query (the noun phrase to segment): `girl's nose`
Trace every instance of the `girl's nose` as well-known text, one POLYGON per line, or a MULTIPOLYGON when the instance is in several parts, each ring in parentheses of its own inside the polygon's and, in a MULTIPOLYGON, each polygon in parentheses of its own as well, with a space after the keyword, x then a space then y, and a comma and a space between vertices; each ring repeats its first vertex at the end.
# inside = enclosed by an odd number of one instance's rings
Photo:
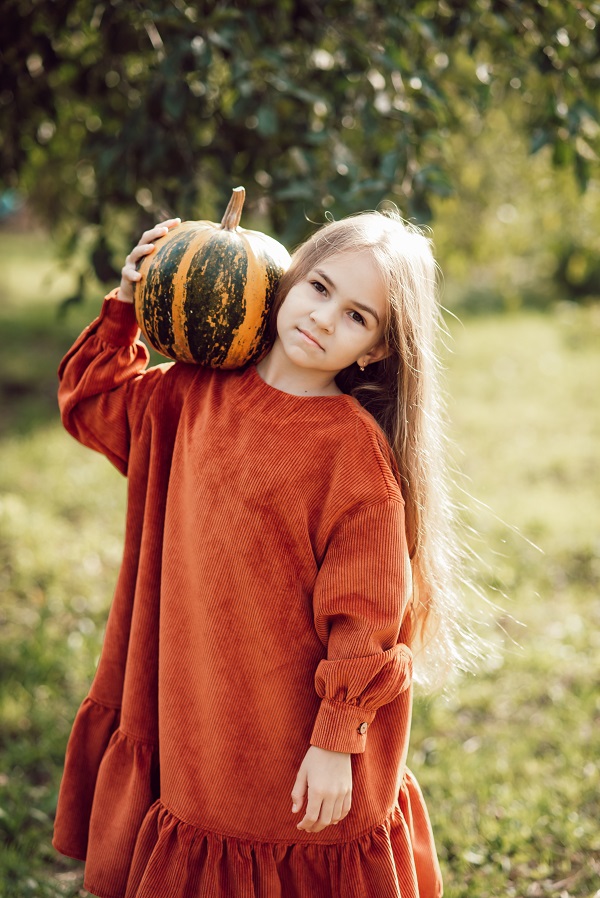
POLYGON ((331 334, 334 326, 332 311, 324 308, 322 308, 313 311, 309 316, 312 321, 320 328, 331 334))

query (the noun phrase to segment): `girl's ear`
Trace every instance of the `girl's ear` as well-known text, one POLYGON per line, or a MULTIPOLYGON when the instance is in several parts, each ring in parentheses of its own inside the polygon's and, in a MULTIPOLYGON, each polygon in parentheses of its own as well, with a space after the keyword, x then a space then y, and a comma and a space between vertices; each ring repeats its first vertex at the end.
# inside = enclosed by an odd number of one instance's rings
POLYGON ((366 354, 358 360, 359 365, 365 366, 374 362, 379 361, 387 357, 391 354, 391 351, 383 339, 382 341, 366 354))

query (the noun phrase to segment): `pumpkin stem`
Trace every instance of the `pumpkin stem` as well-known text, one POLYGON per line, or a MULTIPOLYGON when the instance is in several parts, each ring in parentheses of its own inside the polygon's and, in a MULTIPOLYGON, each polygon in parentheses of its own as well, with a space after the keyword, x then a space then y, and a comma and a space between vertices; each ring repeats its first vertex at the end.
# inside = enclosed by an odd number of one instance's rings
POLYGON ((225 212, 220 225, 221 229, 231 230, 235 230, 239 224, 245 199, 245 188, 241 186, 233 189, 231 198, 225 212))

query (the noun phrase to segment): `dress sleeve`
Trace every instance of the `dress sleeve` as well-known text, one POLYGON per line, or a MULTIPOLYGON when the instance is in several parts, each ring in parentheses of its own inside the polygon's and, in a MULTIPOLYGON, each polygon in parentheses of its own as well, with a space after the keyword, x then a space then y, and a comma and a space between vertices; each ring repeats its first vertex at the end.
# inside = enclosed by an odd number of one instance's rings
POLYGON ((171 363, 147 369, 149 352, 139 338, 140 330, 136 321, 133 305, 116 300, 116 290, 108 294, 104 301, 99 317, 84 330, 62 361, 58 369, 59 383, 58 400, 64 427, 81 443, 104 454, 125 475, 127 470, 132 427, 135 420, 142 414, 152 392, 171 363))
POLYGON ((402 623, 412 587, 405 533, 404 506, 400 499, 390 499, 354 513, 342 521, 332 536, 316 581, 313 597, 314 622, 319 637, 327 649, 327 658, 319 663, 315 676, 316 692, 322 700, 311 737, 311 744, 333 751, 359 753, 365 751, 367 730, 379 707, 393 700, 410 685, 412 674, 412 654, 408 646, 399 641, 402 623))

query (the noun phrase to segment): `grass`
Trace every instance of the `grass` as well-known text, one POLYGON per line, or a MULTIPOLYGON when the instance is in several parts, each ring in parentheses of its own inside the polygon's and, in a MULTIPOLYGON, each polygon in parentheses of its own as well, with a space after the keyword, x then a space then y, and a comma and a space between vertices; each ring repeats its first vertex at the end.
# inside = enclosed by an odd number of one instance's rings
POLYGON ((478 579, 493 586, 504 612, 497 621, 506 632, 502 662, 477 678, 467 678, 447 697, 416 703, 412 764, 426 790, 446 878, 447 896, 592 896, 600 884, 599 776, 600 720, 600 610, 597 593, 600 565, 600 465, 596 448, 600 417, 593 389, 600 376, 600 308, 580 309, 565 305, 546 315, 527 314, 454 322, 447 357, 453 435, 464 451, 460 461, 471 491, 482 504, 472 503, 467 517, 477 531, 478 579))
MULTIPOLYGON (((600 377, 600 309, 563 306, 545 315, 526 313, 449 322, 451 335, 445 355, 455 453, 465 476, 458 483, 478 501, 466 500, 465 521, 476 530, 476 580, 487 585, 501 610, 489 609, 489 637, 504 639, 501 655, 442 694, 416 697, 410 764, 426 793, 449 898, 503 896, 522 898, 561 898, 597 896, 600 881, 600 605, 597 594, 600 569, 600 475, 597 449, 600 415, 595 393, 600 377)), ((122 548, 125 481, 105 460, 77 445, 60 427, 54 402, 58 359, 99 307, 100 287, 90 286, 90 299, 59 320, 56 304, 75 288, 66 273, 48 281, 54 262, 42 239, 3 234, 0 251, 4 305, 0 311, 2 416, 0 424, 0 578, 3 594, 0 634, 0 895, 4 898, 82 896, 82 866, 56 855, 49 842, 68 729, 95 669, 122 548)))

